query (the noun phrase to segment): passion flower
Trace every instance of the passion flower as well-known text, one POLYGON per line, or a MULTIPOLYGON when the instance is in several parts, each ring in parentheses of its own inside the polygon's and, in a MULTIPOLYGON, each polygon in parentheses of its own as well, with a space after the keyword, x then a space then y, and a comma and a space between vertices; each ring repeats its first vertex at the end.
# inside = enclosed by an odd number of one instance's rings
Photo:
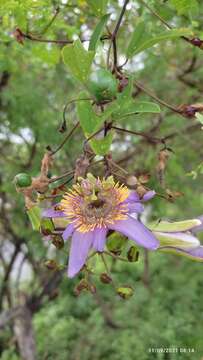
POLYGON ((133 240, 138 244, 150 250, 154 250, 158 248, 159 242, 150 230, 149 230, 138 220, 132 215, 143 211, 143 206, 140 197, 135 191, 131 191, 124 185, 115 182, 112 176, 105 179, 96 178, 89 173, 86 179, 81 179, 69 192, 65 193, 62 201, 53 208, 44 211, 42 216, 49 217, 63 217, 67 219, 67 226, 62 235, 65 241, 72 235, 71 247, 69 257, 68 276, 73 277, 79 272, 85 263, 89 252, 92 249, 103 253, 107 235, 109 230, 117 231, 133 240))

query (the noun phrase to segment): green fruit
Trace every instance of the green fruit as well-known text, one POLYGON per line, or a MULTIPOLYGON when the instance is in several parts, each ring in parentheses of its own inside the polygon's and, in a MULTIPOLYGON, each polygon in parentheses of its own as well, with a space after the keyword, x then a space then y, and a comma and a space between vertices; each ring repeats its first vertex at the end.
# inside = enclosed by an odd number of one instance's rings
POLYGON ((14 179, 15 185, 18 187, 27 187, 31 185, 32 181, 32 179, 30 175, 25 173, 20 173, 16 175, 14 179))
POLYGON ((104 69, 100 69, 91 74, 89 79, 88 88, 91 94, 95 97, 98 102, 105 100, 111 100, 115 97, 117 93, 118 83, 114 76, 108 71, 104 69))

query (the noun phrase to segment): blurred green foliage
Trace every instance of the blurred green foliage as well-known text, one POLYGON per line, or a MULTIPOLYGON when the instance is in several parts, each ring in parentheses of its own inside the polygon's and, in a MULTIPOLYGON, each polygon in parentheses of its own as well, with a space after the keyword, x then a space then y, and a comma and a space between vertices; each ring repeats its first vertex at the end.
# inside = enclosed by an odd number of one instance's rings
MULTIPOLYGON (((84 90, 81 84, 73 78, 67 66, 63 64, 61 53, 62 45, 41 43, 24 39, 24 45, 19 44, 11 35, 16 27, 37 37, 75 40, 77 36, 89 39, 105 10, 106 1, 100 1, 101 11, 97 10, 93 1, 77 0, 68 1, 50 0, 0 0, 0 74, 1 78, 0 95, 0 127, 1 133, 0 184, 1 198, 6 205, 6 211, 11 227, 4 220, 0 226, 1 244, 10 240, 10 245, 20 236, 29 255, 39 266, 40 271, 44 272, 43 263, 48 251, 40 235, 32 230, 25 212, 22 196, 16 193, 12 180, 17 173, 26 171, 35 177, 39 172, 41 159, 47 146, 57 147, 64 137, 58 130, 61 124, 63 108, 67 102, 77 97, 80 91, 84 90), (58 6, 60 10, 52 24, 48 26, 58 6)), ((65 276, 59 290, 59 296, 46 304, 34 317, 34 326, 39 359, 76 360, 109 360, 188 359, 200 360, 203 355, 202 325, 203 321, 202 281, 202 265, 182 258, 158 253, 150 254, 149 269, 149 289, 143 283, 143 266, 144 256, 142 252, 139 262, 115 264, 114 277, 119 286, 132 285, 135 291, 135 295, 126 302, 116 295, 111 285, 96 283, 101 302, 108 306, 115 326, 106 324, 101 304, 90 293, 83 293, 78 299, 74 295, 74 288, 79 279, 68 280, 65 276), (169 354, 149 353, 149 348, 194 348, 195 353, 169 354)), ((203 213, 202 173, 199 169, 202 162, 202 131, 196 119, 186 119, 161 106, 161 114, 144 113, 119 119, 119 125, 134 131, 152 131, 153 136, 170 136, 166 144, 172 149, 165 172, 165 186, 172 191, 180 191, 185 195, 170 203, 157 195, 149 207, 150 220, 165 219, 180 220, 197 216, 203 213), (194 128, 186 129, 194 123, 194 128)), ((180 39, 161 42, 132 58, 124 69, 134 77, 155 92, 157 96, 174 106, 185 104, 201 103, 203 86, 203 51, 180 39), (187 72, 193 58, 194 64, 193 70, 187 72)), ((158 153, 162 146, 148 142, 137 136, 114 134, 112 150, 114 161, 125 159, 119 164, 132 173, 150 172, 151 177, 148 185, 159 193, 164 192, 158 181, 156 172, 158 153)), ((159 1, 152 0, 148 3, 167 21, 177 28, 187 28, 199 37, 203 37, 202 20, 203 4, 199 1, 185 1, 181 0, 159 1)), ((118 35, 117 46, 121 64, 125 58, 126 51, 135 27, 142 21, 147 24, 149 33, 154 36, 166 30, 164 25, 138 1, 131 1, 118 35)), ((73 168, 76 160, 81 152, 85 136, 78 130, 56 157, 52 175, 59 175, 73 168)), ((19 360, 11 328, 7 327, 0 335, 0 355, 2 360, 19 360)), ((98 47, 92 69, 105 66, 108 46, 103 41, 98 47)), ((113 29, 121 8, 121 1, 109 0, 107 12, 111 14, 108 26, 113 29)), ((21 282, 20 289, 30 294, 33 285, 40 286, 39 279, 34 276, 21 282)), ((77 113, 73 104, 66 113, 68 130, 77 122, 77 113)), ((141 91, 136 99, 149 102, 155 101, 141 91)), ((58 254, 58 259, 65 264, 66 254, 58 254)), ((101 174, 100 166, 93 171, 96 175, 101 174)), ((17 299, 14 292, 13 301, 15 306, 17 299)))

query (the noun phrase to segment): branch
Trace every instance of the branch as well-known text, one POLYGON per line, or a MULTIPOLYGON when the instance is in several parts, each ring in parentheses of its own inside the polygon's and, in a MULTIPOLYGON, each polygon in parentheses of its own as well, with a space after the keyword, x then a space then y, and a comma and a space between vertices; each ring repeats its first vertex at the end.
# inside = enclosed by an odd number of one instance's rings
POLYGON ((141 84, 136 80, 134 80, 135 85, 136 87, 144 92, 155 100, 162 105, 166 107, 174 112, 175 112, 181 115, 181 111, 177 108, 167 103, 161 99, 156 96, 156 95, 152 93, 152 91, 148 89, 141 84))
POLYGON ((113 126, 111 127, 117 131, 127 133, 134 135, 141 136, 145 138, 148 142, 157 144, 158 143, 164 143, 164 140, 161 138, 153 137, 146 133, 142 132, 135 131, 129 130, 123 128, 115 127, 117 126, 113 126))
MULTIPOLYGON (((118 32, 121 25, 122 20, 125 13, 126 8, 129 1, 130 0, 125 0, 119 17, 114 30, 111 36, 111 39, 113 47, 114 66, 114 70, 117 70, 117 52, 116 37, 118 32)), ((110 43, 110 47, 111 49, 111 45, 110 43)), ((109 50, 110 52, 110 49, 109 50)))
MULTIPOLYGON (((61 45, 72 44, 74 43, 74 40, 56 39, 57 40, 51 39, 46 39, 35 36, 29 33, 27 34, 22 31, 21 30, 20 28, 16 28, 13 34, 17 41, 22 44, 25 39, 36 42, 47 43, 52 43, 61 45)), ((106 40, 110 39, 108 35, 105 35, 101 37, 100 40, 106 40)), ((81 42, 86 42, 90 40, 91 39, 80 39, 81 42)))

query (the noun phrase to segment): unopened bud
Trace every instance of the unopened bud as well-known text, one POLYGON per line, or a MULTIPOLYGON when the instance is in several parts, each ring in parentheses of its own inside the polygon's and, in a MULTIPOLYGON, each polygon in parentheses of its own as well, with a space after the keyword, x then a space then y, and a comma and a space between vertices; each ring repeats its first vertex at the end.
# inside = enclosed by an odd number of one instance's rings
POLYGON ((96 286, 93 284, 89 284, 89 291, 93 294, 97 293, 96 292, 96 286))
POLYGON ((56 248, 60 250, 61 249, 64 247, 64 241, 62 237, 58 235, 54 235, 52 239, 52 243, 56 248))
POLYGON ((126 182, 128 186, 135 186, 137 183, 137 178, 134 176, 132 175, 128 177, 127 178, 126 182))
POLYGON ((32 179, 30 175, 25 173, 20 173, 16 175, 14 179, 15 184, 17 187, 21 187, 21 188, 25 187, 29 187, 31 185, 32 181, 32 179))
POLYGON ((137 262, 139 257, 139 252, 135 246, 131 246, 127 253, 127 257, 130 263, 131 262, 137 262))
POLYGON ((80 295, 82 291, 87 290, 89 289, 89 285, 87 281, 88 280, 83 279, 79 282, 78 286, 77 284, 74 290, 75 295, 78 296, 80 295))
POLYGON ((101 273, 100 277, 100 281, 105 284, 108 284, 112 282, 112 278, 106 273, 101 273))
POLYGON ((190 43, 194 45, 194 46, 201 47, 203 42, 200 38, 196 37, 192 39, 191 38, 190 43))
POLYGON ((50 270, 57 270, 59 267, 56 261, 51 259, 52 260, 49 260, 45 261, 44 265, 50 270))
POLYGON ((132 287, 128 286, 125 286, 117 288, 117 290, 116 290, 118 295, 122 298, 126 300, 127 299, 128 299, 133 295, 133 291, 132 287))

